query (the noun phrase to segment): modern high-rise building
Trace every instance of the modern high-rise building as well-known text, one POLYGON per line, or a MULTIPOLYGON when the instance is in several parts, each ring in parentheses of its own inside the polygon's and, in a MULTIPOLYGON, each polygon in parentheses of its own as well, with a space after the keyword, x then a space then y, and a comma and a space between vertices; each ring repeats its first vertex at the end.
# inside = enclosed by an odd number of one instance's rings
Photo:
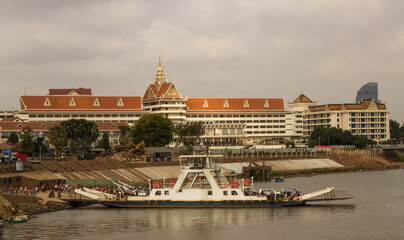
POLYGON ((376 82, 369 82, 361 87, 357 93, 356 100, 354 101, 358 104, 363 100, 367 99, 371 99, 378 100, 378 83, 376 82))

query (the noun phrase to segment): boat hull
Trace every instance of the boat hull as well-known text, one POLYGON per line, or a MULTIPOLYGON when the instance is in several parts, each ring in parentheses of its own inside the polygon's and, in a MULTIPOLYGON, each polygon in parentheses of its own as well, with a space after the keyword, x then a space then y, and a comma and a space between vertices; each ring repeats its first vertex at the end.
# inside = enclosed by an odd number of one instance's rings
POLYGON ((188 208, 212 208, 216 207, 225 208, 227 207, 232 208, 238 207, 242 208, 261 207, 272 207, 293 206, 304 205, 306 201, 99 201, 98 203, 108 207, 117 208, 188 208))

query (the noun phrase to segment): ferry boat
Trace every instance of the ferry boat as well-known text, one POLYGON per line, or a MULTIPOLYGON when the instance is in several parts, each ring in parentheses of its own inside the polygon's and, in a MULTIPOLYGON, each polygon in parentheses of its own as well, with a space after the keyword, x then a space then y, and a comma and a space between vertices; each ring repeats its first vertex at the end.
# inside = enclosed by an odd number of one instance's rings
MULTIPOLYGON (((75 192, 91 199, 90 201, 98 203, 108 207, 132 208, 163 207, 259 207, 290 206, 303 205, 311 201, 321 201, 340 200, 354 198, 349 193, 337 194, 335 188, 331 187, 311 193, 303 195, 296 191, 281 192, 271 191, 269 195, 265 192, 254 192, 253 187, 253 179, 243 179, 232 181, 228 180, 220 167, 223 162, 223 155, 187 155, 179 157, 181 171, 177 181, 162 182, 149 182, 148 194, 144 194, 135 196, 125 194, 130 186, 123 183, 116 183, 120 192, 116 195, 106 193, 86 188, 76 189, 75 192)), ((74 202, 74 200, 68 200, 67 201, 74 202)))

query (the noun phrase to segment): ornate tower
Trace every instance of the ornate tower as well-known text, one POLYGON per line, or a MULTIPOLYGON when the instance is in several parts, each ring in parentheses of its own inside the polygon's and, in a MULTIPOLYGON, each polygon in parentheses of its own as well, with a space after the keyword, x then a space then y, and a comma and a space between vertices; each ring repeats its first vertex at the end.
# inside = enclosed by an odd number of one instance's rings
POLYGON ((185 100, 180 96, 173 82, 166 82, 161 62, 161 58, 159 56, 159 61, 156 76, 154 83, 149 85, 144 96, 142 100, 143 109, 155 113, 161 114, 165 116, 174 122, 180 122, 185 120, 186 107, 185 100))

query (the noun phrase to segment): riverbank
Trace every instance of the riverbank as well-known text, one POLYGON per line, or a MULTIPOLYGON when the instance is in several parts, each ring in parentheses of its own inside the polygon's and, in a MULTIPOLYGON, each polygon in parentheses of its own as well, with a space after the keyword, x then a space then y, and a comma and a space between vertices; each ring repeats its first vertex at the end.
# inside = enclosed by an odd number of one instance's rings
MULTIPOLYGON (((283 170, 286 168, 277 169, 273 169, 271 173, 272 177, 284 176, 287 177, 312 176, 326 174, 353 172, 374 171, 396 169, 404 167, 404 163, 384 158, 380 156, 372 158, 359 156, 355 156, 346 154, 333 155, 323 156, 341 165, 341 167, 328 167, 305 169, 283 170)), ((65 209, 70 207, 67 203, 55 198, 48 198, 48 193, 39 192, 37 196, 20 194, 0 193, 0 221, 9 220, 21 216, 26 216, 30 217, 37 214, 65 209)), ((131 174, 136 177, 132 180, 138 180, 129 183, 140 182, 145 182, 145 179, 158 179, 167 175, 166 179, 172 178, 172 176, 178 176, 179 169, 177 166, 178 162, 169 162, 168 166, 162 166, 131 168, 117 169, 113 166, 113 175, 118 176, 119 171, 123 171, 122 176, 126 177, 122 181, 130 182, 126 179, 131 174)), ((102 177, 110 177, 105 175, 105 171, 96 174, 96 171, 92 171, 76 172, 72 173, 66 172, 64 178, 70 181, 79 181, 73 185, 80 184, 88 185, 85 182, 86 177, 91 177, 93 181, 102 177)), ((240 159, 228 158, 225 162, 233 163, 248 162, 259 164, 266 159, 261 160, 256 158, 244 158, 240 159)), ((287 159, 272 160, 279 167, 281 162, 287 159)), ((35 176, 40 177, 41 173, 38 172, 35 176)), ((103 179, 104 182, 111 181, 107 179, 103 179)), ((98 185, 102 186, 101 182, 97 181, 98 185)), ((48 174, 62 174, 60 173, 45 173, 48 174)), ((291 164, 285 164, 290 167, 293 168, 291 164)), ((306 161, 301 159, 295 161, 306 161)))
POLYGON ((57 199, 50 199, 47 197, 47 193, 42 193, 37 196, 20 194, 0 193, 0 222, 11 221, 18 219, 25 220, 31 218, 35 215, 43 213, 56 211, 65 209, 70 208, 69 204, 61 200, 57 199))

